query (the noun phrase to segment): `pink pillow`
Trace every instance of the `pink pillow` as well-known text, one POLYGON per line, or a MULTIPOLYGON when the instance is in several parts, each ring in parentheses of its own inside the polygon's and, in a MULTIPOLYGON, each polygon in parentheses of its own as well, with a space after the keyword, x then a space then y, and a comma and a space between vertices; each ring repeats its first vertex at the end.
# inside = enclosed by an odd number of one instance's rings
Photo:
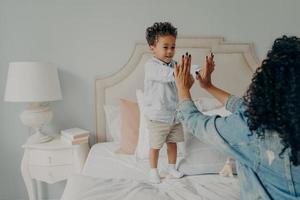
POLYGON ((121 124, 122 124, 120 148, 116 151, 116 153, 127 154, 134 154, 137 145, 139 130, 139 114, 140 116, 138 104, 135 102, 129 101, 124 99, 120 99, 121 120, 121 124))

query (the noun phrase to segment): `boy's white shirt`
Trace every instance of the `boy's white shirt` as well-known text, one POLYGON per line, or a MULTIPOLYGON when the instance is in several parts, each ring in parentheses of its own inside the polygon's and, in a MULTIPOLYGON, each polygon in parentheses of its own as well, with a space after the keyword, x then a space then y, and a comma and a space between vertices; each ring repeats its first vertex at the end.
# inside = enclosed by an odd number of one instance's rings
POLYGON ((179 121, 176 118, 176 109, 178 102, 178 95, 174 77, 173 73, 174 71, 174 67, 176 62, 173 60, 168 64, 161 61, 154 57, 145 63, 145 69, 144 92, 145 99, 144 102, 145 115, 151 120, 153 120, 170 123, 179 121))

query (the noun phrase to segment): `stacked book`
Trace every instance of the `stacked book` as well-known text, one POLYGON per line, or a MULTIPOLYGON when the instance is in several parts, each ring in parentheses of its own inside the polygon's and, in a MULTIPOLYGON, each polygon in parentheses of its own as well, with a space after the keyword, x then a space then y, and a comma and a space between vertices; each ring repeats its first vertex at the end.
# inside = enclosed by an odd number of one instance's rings
POLYGON ((89 131, 83 129, 77 128, 73 128, 69 129, 63 130, 61 132, 61 140, 67 143, 68 144, 72 145, 76 145, 84 143, 88 143, 89 137, 89 131))

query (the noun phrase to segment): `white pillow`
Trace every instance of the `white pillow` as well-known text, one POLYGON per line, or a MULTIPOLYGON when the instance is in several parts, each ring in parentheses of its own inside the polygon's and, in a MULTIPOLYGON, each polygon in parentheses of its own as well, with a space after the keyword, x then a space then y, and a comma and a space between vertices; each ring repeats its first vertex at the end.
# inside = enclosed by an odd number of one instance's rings
MULTIPOLYGON (((182 172, 187 175, 192 175, 212 173, 219 173, 223 167, 225 163, 229 156, 227 155, 208 144, 203 143, 197 138, 186 131, 185 132, 185 156, 183 160, 179 164, 178 170, 182 172)), ((222 107, 216 109, 205 112, 202 114, 211 115, 215 115, 226 116, 232 114, 224 108, 226 107, 222 107)))
MULTIPOLYGON (((144 113, 144 95, 142 90, 136 90, 136 92, 137 100, 140 111, 140 117, 139 136, 137 146, 135 151, 135 155, 137 159, 148 159, 149 157, 149 151, 150 147, 149 140, 149 131, 146 125, 146 119, 144 113)), ((183 142, 179 143, 178 144, 178 156, 182 156, 183 155, 184 147, 183 142)), ((167 149, 165 144, 162 149, 160 151, 160 156, 167 156, 167 149)))
POLYGON ((179 164, 178 170, 182 172, 186 175, 192 175, 212 173, 219 173, 227 159, 227 156, 217 150, 210 145, 202 142, 197 138, 189 133, 188 133, 184 135, 186 140, 185 143, 185 155, 184 157, 179 164))
POLYGON ((122 141, 121 140, 121 113, 120 108, 119 106, 109 105, 104 105, 105 116, 106 120, 106 130, 112 137, 113 141, 118 142, 122 141))

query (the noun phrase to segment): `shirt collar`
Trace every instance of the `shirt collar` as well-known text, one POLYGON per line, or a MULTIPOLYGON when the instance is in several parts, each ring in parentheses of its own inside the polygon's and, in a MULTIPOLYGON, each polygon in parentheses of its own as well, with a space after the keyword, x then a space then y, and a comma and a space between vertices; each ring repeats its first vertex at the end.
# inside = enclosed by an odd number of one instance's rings
POLYGON ((168 63, 168 64, 160 60, 155 57, 153 57, 153 59, 154 61, 159 63, 160 64, 165 65, 163 66, 173 67, 174 65, 174 63, 177 63, 173 60, 172 59, 170 63, 168 63))

